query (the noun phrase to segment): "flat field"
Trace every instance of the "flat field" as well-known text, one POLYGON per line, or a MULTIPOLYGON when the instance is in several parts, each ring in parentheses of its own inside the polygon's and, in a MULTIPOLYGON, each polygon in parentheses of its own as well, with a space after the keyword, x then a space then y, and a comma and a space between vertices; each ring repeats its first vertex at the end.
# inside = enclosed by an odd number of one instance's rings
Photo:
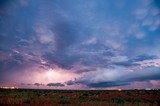
POLYGON ((87 91, 81 90, 50 90, 30 89, 0 89, 0 106, 160 106, 160 90, 124 90, 120 91, 114 90, 85 90, 87 91))

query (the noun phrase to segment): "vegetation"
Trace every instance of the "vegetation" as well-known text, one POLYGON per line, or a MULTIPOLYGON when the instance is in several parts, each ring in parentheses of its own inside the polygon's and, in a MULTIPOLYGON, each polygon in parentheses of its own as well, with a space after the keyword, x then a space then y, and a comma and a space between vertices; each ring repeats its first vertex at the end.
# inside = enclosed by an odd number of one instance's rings
POLYGON ((142 90, 124 90, 120 91, 114 90, 107 91, 109 90, 92 90, 88 91, 68 90, 49 90, 21 89, 16 89, 12 90, 6 89, 0 89, 0 106, 17 106, 21 105, 21 106, 25 105, 34 106, 57 106, 61 105, 70 106, 115 106, 159 106, 160 104, 160 90, 148 90, 150 91, 142 90))

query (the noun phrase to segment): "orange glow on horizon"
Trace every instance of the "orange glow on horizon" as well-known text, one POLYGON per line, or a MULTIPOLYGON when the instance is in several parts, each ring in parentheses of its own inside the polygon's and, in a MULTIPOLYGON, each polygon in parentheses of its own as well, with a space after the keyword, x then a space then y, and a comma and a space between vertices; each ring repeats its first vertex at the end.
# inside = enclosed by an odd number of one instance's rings
POLYGON ((17 87, 13 86, 4 86, 0 87, 2 89, 19 89, 17 87))

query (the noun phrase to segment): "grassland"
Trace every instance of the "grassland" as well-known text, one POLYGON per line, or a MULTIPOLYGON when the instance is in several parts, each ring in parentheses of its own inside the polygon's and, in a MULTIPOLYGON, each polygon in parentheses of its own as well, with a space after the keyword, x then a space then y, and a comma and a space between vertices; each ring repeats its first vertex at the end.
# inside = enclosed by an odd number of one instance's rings
POLYGON ((114 90, 94 90, 88 91, 68 90, 46 90, 26 89, 11 89, 13 90, 5 89, 0 89, 0 106, 64 106, 62 105, 67 106, 160 106, 160 90, 147 90, 149 91, 143 90, 124 90, 120 91, 114 90))

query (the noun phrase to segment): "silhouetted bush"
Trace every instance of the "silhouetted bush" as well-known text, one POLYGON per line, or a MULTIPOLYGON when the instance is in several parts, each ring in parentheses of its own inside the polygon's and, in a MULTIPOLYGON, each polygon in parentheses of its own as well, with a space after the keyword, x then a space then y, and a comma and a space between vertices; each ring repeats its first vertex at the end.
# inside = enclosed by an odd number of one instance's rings
POLYGON ((61 99, 59 102, 59 104, 70 104, 72 102, 68 99, 61 99))
POLYGON ((78 100, 85 100, 85 97, 82 95, 81 94, 78 98, 78 100))
POLYGON ((31 102, 31 100, 27 98, 27 99, 24 100, 24 103, 30 104, 31 102))
POLYGON ((111 99, 113 103, 125 103, 125 99, 121 98, 113 98, 111 99))

